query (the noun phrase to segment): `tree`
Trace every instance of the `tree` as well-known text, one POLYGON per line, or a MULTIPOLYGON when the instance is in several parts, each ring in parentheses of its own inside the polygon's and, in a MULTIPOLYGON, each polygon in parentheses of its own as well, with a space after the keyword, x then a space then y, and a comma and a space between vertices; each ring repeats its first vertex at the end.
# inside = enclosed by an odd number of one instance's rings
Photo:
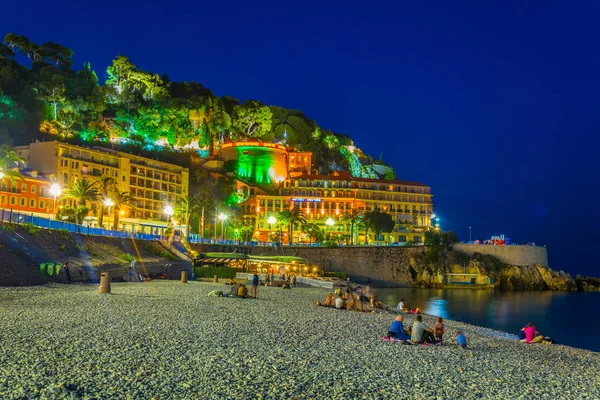
POLYGON ((393 231, 395 224, 391 215, 387 213, 376 210, 365 213, 364 220, 368 221, 370 227, 374 232, 376 237, 378 237, 382 231, 383 232, 388 233, 393 231))
POLYGON ((67 69, 71 66, 72 62, 73 52, 71 49, 59 44, 50 42, 42 44, 39 48, 39 53, 42 58, 46 61, 50 63, 54 62, 57 66, 62 65, 67 69))
POLYGON ((288 244, 291 245, 293 244, 293 235, 294 225, 299 224, 306 224, 306 217, 304 213, 301 208, 294 207, 287 210, 282 211, 277 214, 277 219, 283 224, 288 226, 288 244))
POLYGON ((12 148, 6 145, 2 145, 0 148, 0 183, 3 179, 8 178, 11 182, 14 188, 17 185, 16 180, 19 179, 24 181, 22 174, 18 171, 12 169, 22 167, 26 165, 26 160, 18 155, 12 148))
MULTIPOLYGON (((90 181, 86 177, 81 179, 76 179, 63 193, 61 200, 66 199, 74 200, 79 207, 85 207, 87 202, 95 202, 98 196, 98 190, 95 183, 90 181)), ((81 224, 85 215, 81 213, 83 215, 78 215, 77 223, 81 224)))
POLYGON ((321 228, 317 224, 311 223, 304 223, 301 228, 301 231, 306 234, 309 238, 310 244, 314 243, 312 242, 318 243, 322 242, 325 238, 325 234, 321 228))
POLYGON ((354 230, 355 226, 359 224, 363 216, 361 211, 357 209, 352 209, 352 210, 342 215, 341 221, 350 224, 350 245, 354 245, 354 230))
POLYGON ((38 86, 40 93, 40 99, 52 105, 53 109, 53 119, 56 120, 58 111, 58 103, 62 104, 65 100, 65 83, 63 75, 52 66, 47 66, 40 71, 39 82, 38 86))
POLYGON ((255 100, 249 100, 238 106, 234 107, 232 126, 236 129, 238 134, 240 134, 244 137, 263 137, 271 131, 272 113, 269 107, 265 106, 261 103, 255 100))
POLYGON ((185 224, 186 230, 186 236, 190 236, 190 219, 192 215, 198 211, 198 200, 194 195, 189 195, 182 198, 176 205, 174 212, 174 217, 179 219, 185 224))
POLYGON ((103 222, 105 206, 104 201, 109 198, 109 193, 112 191, 116 184, 115 179, 106 175, 100 175, 96 181, 96 184, 98 188, 98 224, 101 228, 103 226, 103 222))
POLYGON ((5 45, 1 44, 0 45, 0 59, 10 59, 14 58, 15 54, 13 50, 9 47, 5 45))
POLYGON ((135 197, 128 192, 124 191, 114 190, 111 195, 114 204, 113 207, 113 229, 116 230, 118 229, 119 219, 122 211, 126 208, 135 209, 135 197))
POLYGON ((25 55, 31 60, 34 61, 34 51, 37 46, 24 36, 19 35, 12 33, 7 33, 4 38, 4 44, 12 50, 15 51, 19 51, 25 55))

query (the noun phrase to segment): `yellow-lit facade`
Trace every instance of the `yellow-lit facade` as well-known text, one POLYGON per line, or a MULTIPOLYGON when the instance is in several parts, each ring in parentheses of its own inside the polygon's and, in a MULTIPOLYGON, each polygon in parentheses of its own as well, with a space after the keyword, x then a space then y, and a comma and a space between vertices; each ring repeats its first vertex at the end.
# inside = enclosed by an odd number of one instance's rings
MULTIPOLYGON (((345 172, 336 172, 330 176, 304 175, 286 180, 278 195, 257 195, 242 204, 243 216, 255 225, 254 239, 261 241, 268 241, 269 234, 280 230, 268 222, 269 216, 277 217, 278 212, 294 207, 300 207, 306 216, 307 222, 317 224, 326 232, 344 233, 350 235, 350 224, 343 221, 341 216, 357 208, 361 213, 377 210, 390 214, 395 222, 394 232, 382 234, 379 240, 386 243, 395 243, 403 244, 407 242, 423 243, 425 233, 432 223, 433 205, 431 188, 420 183, 403 181, 354 178, 345 172), (325 222, 330 218, 334 221, 334 226, 328 226, 325 222)), ((368 241, 363 230, 356 230, 355 243, 373 242, 378 241, 370 231, 368 241)), ((300 230, 300 226, 296 226, 294 232, 293 243, 310 241, 300 230)), ((283 243, 289 243, 287 229, 282 228, 283 243)))
MULTIPOLYGON (((28 167, 36 170, 47 176, 53 176, 61 188, 68 188, 76 179, 86 178, 92 181, 103 175, 113 178, 119 191, 128 191, 135 199, 135 209, 125 208, 119 220, 118 230, 159 234, 169 225, 168 217, 163 211, 167 205, 174 206, 182 198, 188 196, 189 180, 189 170, 179 166, 123 152, 98 147, 88 148, 55 141, 45 142, 37 142, 15 148, 18 154, 26 159, 28 167)), ((97 202, 89 205, 91 214, 86 218, 86 223, 93 227, 98 226, 96 215, 97 202)), ((108 228, 112 217, 105 214, 103 227, 108 228)))

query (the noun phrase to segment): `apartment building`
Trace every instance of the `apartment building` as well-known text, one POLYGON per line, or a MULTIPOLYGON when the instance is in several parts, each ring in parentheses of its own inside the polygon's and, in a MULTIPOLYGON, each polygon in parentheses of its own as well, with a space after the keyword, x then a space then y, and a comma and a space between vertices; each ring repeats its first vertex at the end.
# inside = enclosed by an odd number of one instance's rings
MULTIPOLYGON (((432 225, 433 204, 431 188, 421 183, 395 180, 384 180, 356 178, 345 172, 335 172, 331 175, 303 175, 286 180, 279 195, 256 195, 242 205, 244 218, 249 219, 255 226, 255 240, 267 241, 270 232, 274 232, 275 227, 267 221, 272 216, 276 217, 278 212, 294 207, 302 208, 308 222, 319 225, 328 232, 345 233, 350 235, 350 226, 342 221, 342 216, 352 210, 357 209, 363 213, 376 210, 390 214, 396 224, 393 232, 384 234, 382 238, 375 238, 371 232, 368 242, 379 240, 389 243, 424 242, 424 232, 432 225), (324 223, 331 218, 334 222, 334 226, 328 226, 324 223)), ((308 241, 298 226, 294 234, 293 243, 308 241)), ((360 229, 356 238, 356 243, 362 243, 368 240, 360 229)), ((287 233, 283 229, 283 242, 288 243, 287 233)))
MULTIPOLYGON (((26 159, 28 168, 34 169, 47 176, 53 176, 56 182, 63 190, 71 185, 76 179, 83 178, 94 180, 103 175, 113 178, 119 191, 128 191, 135 199, 134 207, 122 210, 119 220, 118 230, 159 234, 169 225, 169 216, 163 212, 167 205, 174 206, 183 197, 188 196, 189 180, 189 170, 180 166, 97 146, 90 148, 55 141, 45 142, 37 141, 28 145, 15 148, 18 154, 26 159)), ((90 214, 86 219, 86 223, 93 227, 98 226, 97 209, 103 198, 93 204, 89 204, 90 214)), ((109 214, 104 220, 104 227, 108 228, 112 223, 109 214)), ((60 204, 69 204, 64 199, 60 204)))

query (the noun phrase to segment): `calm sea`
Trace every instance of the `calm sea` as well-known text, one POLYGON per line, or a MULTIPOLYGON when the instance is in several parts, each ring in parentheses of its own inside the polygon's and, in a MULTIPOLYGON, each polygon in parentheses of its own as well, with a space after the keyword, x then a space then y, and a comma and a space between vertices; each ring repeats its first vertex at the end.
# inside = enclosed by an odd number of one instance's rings
POLYGON ((591 293, 579 292, 571 293, 542 291, 538 292, 511 292, 486 290, 452 289, 374 288, 375 292, 384 303, 395 306, 403 297, 411 307, 421 307, 425 313, 511 333, 518 334, 520 328, 528 322, 533 322, 540 333, 555 339, 558 343, 600 352, 600 320, 595 313, 600 307, 600 292, 591 293))

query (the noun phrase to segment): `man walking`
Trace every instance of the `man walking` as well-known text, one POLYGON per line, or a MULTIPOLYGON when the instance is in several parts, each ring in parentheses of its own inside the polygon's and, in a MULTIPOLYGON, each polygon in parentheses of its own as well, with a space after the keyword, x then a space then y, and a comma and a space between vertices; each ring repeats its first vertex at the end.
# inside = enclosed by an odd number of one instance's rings
POLYGON ((257 298, 257 290, 259 283, 259 277, 255 272, 252 279, 252 294, 254 298, 257 298))

